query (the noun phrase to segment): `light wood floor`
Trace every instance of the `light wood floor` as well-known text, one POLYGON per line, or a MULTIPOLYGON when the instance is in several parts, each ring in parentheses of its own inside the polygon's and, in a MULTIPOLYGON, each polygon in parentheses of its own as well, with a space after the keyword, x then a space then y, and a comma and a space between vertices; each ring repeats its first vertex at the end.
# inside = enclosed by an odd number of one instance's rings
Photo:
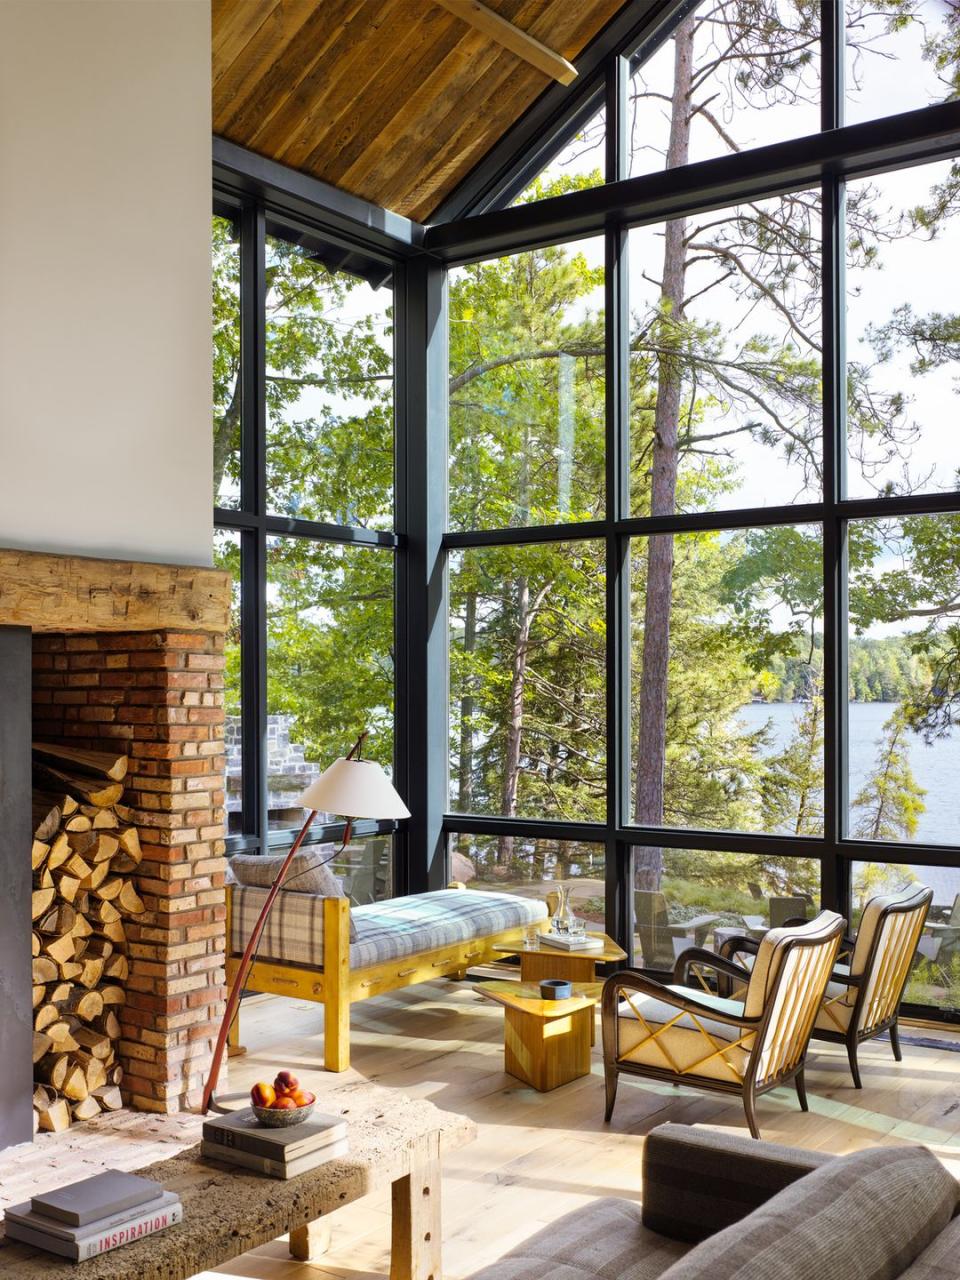
MULTIPOLYGON (((447 1280, 461 1280, 561 1215, 599 1195, 638 1197, 642 1135, 666 1119, 746 1132, 737 1100, 622 1078, 612 1125, 602 1125, 602 1068, 598 1044, 591 1075, 551 1093, 539 1094, 502 1073, 502 1009, 477 995, 471 983, 440 981, 364 1002, 352 1008, 353 1067, 348 1074, 331 1078, 322 1071, 322 1012, 317 1005, 270 996, 245 1000, 240 1024, 248 1055, 231 1061, 229 1089, 244 1088, 286 1066, 316 1085, 365 1077, 474 1117, 481 1129, 478 1141, 445 1159, 443 1184, 444 1274, 447 1280)), ((904 1035, 944 1041, 943 1049, 904 1045, 904 1063, 896 1064, 887 1043, 868 1043, 862 1050, 863 1091, 853 1090, 842 1047, 817 1046, 808 1062, 807 1079, 811 1113, 800 1113, 792 1088, 767 1094, 758 1104, 761 1131, 767 1139, 840 1153, 884 1143, 921 1142, 930 1146, 960 1177, 960 1054, 948 1050, 960 1037, 908 1027, 904 1035)), ((389 1198, 369 1197, 332 1216, 333 1246, 318 1264, 292 1262, 283 1241, 252 1252, 204 1276, 256 1277, 260 1280, 363 1280, 389 1272, 389 1198)))

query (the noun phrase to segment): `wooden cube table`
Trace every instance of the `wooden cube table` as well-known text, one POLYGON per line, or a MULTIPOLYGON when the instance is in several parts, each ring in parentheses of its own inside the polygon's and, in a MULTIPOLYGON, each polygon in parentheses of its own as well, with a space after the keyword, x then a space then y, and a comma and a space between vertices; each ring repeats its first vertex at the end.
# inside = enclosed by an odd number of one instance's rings
POLYGON ((589 1073, 596 1007, 602 988, 602 983, 576 984, 572 998, 564 1000, 545 1000, 540 997, 538 985, 504 981, 479 983, 475 990, 505 1007, 504 1064, 506 1072, 541 1092, 549 1091, 589 1073))
POLYGON ((518 954, 520 958, 520 980, 525 983, 538 982, 547 978, 560 978, 579 983, 592 983, 596 981, 596 964, 601 963, 618 962, 626 959, 626 952, 608 935, 601 933, 592 933, 588 936, 601 939, 603 944, 602 948, 586 951, 565 951, 541 942, 538 947, 523 949, 503 944, 494 945, 493 951, 503 954, 518 954))

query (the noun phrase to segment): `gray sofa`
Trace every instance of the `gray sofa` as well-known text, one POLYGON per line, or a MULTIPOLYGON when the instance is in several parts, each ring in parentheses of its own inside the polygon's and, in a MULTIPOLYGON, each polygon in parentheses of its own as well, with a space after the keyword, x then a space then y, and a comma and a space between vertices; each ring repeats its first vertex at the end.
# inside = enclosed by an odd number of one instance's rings
POLYGON ((643 1147, 643 1203, 605 1197, 566 1215, 475 1275, 470 1280, 694 1280, 895 1280, 958 1280, 960 1269, 960 1186, 930 1153, 921 1147, 872 1148, 850 1156, 836 1157, 668 1123, 650 1132, 643 1147))

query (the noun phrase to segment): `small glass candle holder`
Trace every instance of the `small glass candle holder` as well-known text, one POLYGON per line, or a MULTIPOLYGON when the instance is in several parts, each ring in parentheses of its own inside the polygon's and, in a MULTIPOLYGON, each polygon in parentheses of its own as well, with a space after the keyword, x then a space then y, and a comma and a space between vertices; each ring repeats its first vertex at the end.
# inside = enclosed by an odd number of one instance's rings
POLYGON ((536 950, 539 948, 540 928, 539 924, 528 924, 524 930, 523 939, 523 948, 526 950, 536 950))

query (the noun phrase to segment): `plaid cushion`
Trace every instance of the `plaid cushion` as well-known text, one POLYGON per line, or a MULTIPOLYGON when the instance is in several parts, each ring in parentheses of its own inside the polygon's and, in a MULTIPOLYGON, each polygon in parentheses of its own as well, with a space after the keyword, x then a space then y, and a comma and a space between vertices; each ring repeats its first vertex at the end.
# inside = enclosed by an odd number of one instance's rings
MULTIPOLYGON (((350 910, 357 937, 350 945, 350 967, 356 969, 434 949, 452 943, 467 941, 545 919, 548 911, 544 902, 509 894, 468 890, 442 890, 359 906, 350 910)), ((259 948, 259 957, 322 969, 323 958, 323 897, 307 894, 280 894, 267 920, 259 948)), ((236 885, 232 887, 231 951, 242 952, 265 899, 267 890, 236 885)))

